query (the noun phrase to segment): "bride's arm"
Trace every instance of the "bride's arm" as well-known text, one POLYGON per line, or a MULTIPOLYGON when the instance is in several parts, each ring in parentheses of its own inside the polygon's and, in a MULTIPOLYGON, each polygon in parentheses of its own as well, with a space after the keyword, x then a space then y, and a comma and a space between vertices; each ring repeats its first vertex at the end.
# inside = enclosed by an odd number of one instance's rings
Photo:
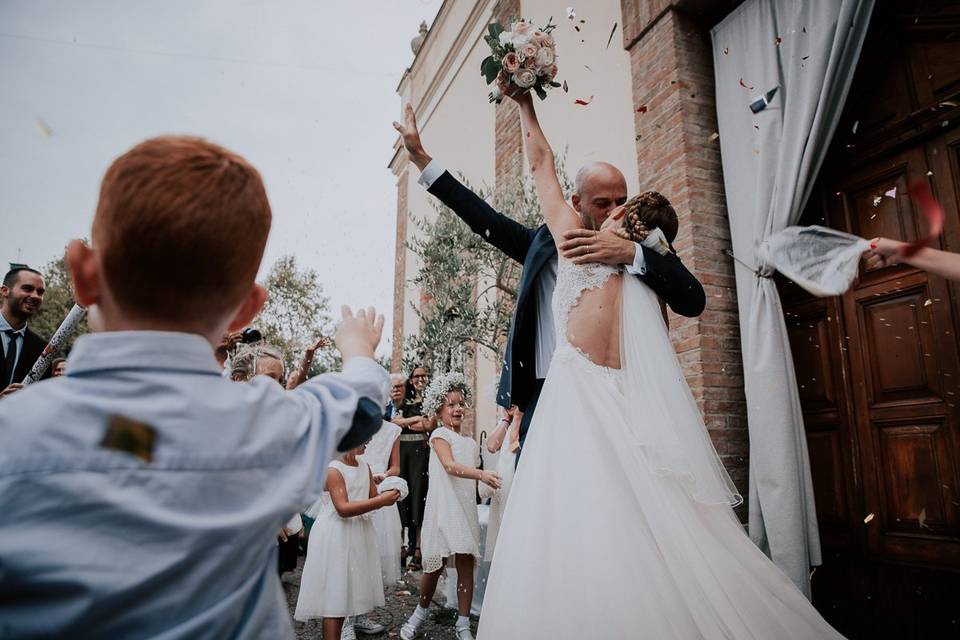
POLYGON ((530 93, 513 98, 519 107, 527 157, 535 183, 539 201, 548 228, 554 238, 561 238, 563 233, 571 229, 580 228, 582 225, 577 214, 564 198, 562 189, 557 177, 553 152, 539 124, 530 93))

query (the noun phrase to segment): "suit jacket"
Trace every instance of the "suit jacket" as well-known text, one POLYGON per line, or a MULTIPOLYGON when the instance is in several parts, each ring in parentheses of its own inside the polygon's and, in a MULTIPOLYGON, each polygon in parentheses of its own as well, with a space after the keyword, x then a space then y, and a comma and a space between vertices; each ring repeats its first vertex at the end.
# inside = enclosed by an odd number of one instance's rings
MULTIPOLYGON (((15 370, 13 382, 17 383, 21 383, 28 374, 39 357, 42 353, 48 341, 33 332, 27 327, 24 333, 23 343, 18 361, 15 370)), ((6 381, 9 377, 9 373, 6 369, 6 365, 5 360, 2 356, 2 349, 0 349, 0 381, 6 381)), ((44 374, 44 378, 48 377, 49 373, 49 368, 44 374)))
MULTIPOLYGON (((501 375, 497 401, 503 408, 514 404, 524 410, 536 387, 535 352, 537 317, 536 282, 546 264, 558 251, 546 224, 532 230, 496 210, 447 172, 443 172, 427 190, 438 198, 485 240, 522 265, 516 306, 508 338, 504 364, 501 375)), ((662 255, 641 245, 647 271, 638 277, 646 284, 678 314, 693 317, 700 315, 705 307, 705 293, 700 283, 674 254, 662 255)))

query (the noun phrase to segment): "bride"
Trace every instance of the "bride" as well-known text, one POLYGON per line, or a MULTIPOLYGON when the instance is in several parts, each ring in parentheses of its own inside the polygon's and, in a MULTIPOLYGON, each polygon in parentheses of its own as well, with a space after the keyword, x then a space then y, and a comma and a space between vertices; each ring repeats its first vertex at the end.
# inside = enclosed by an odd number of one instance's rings
MULTIPOLYGON (((578 266, 560 257, 553 303, 557 346, 516 474, 500 530, 478 630, 478 639, 541 638, 736 638, 779 639, 840 638, 786 576, 750 541, 731 509, 742 501, 716 454, 678 364, 654 293, 636 278, 624 278, 617 268, 596 264, 578 266)), ((554 169, 554 157, 537 120, 530 94, 518 97, 528 158, 547 225, 554 238, 583 224, 566 202, 554 169)), ((603 224, 621 224, 622 207, 603 224)))

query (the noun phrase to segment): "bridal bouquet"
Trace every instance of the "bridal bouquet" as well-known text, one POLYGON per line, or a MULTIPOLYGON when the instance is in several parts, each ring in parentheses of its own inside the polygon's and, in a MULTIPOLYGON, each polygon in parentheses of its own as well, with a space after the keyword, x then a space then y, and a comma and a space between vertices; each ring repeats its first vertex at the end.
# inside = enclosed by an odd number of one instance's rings
POLYGON ((546 90, 561 86, 555 79, 557 73, 555 40, 550 34, 556 27, 551 18, 544 27, 537 29, 529 21, 521 20, 513 23, 508 31, 499 23, 488 24, 488 35, 484 37, 492 53, 481 62, 481 73, 485 78, 488 85, 496 81, 496 85, 489 97, 491 102, 500 103, 506 95, 520 95, 532 90, 542 99, 546 99, 546 90))

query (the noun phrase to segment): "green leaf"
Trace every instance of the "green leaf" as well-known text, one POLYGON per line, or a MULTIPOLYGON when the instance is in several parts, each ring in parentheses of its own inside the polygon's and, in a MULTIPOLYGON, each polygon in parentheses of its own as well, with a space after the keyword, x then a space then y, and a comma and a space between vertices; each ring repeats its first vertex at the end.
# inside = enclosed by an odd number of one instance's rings
POLYGON ((482 75, 486 75, 486 70, 488 66, 493 60, 493 56, 492 55, 482 59, 480 67, 480 71, 482 75))
POLYGON ((497 77, 501 68, 502 64, 491 56, 485 60, 485 64, 482 64, 481 71, 485 78, 488 85, 492 83, 497 77))
POLYGON ((491 37, 499 42, 499 35, 506 30, 499 22, 495 22, 488 25, 488 31, 491 37))
POLYGON ((538 82, 533 88, 537 95, 541 100, 545 100, 547 96, 546 92, 538 82))

